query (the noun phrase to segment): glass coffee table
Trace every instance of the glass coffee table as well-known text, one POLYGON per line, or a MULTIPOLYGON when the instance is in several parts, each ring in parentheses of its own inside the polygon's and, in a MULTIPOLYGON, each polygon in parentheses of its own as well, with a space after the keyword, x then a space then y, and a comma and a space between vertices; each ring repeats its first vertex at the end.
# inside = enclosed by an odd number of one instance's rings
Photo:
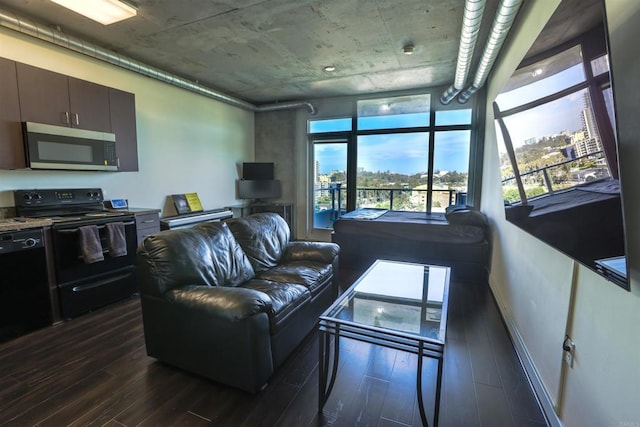
POLYGON ((437 359, 437 378, 435 394, 434 425, 438 426, 443 360, 446 329, 450 268, 446 267, 382 260, 378 260, 320 316, 319 323, 320 338, 319 353, 319 412, 323 408, 334 386, 338 368, 340 337, 349 338, 390 348, 409 352, 418 355, 416 385, 419 410, 423 425, 428 426, 424 405, 422 383, 423 357, 437 359))

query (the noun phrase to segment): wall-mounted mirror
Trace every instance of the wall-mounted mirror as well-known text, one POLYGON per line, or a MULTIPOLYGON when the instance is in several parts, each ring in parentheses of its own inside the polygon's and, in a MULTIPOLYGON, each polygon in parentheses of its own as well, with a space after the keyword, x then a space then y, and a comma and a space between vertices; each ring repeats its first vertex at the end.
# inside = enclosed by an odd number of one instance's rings
POLYGON ((493 103, 498 137, 506 219, 628 290, 626 270, 625 243, 618 170, 613 93, 611 86, 602 0, 563 0, 521 64, 493 103))

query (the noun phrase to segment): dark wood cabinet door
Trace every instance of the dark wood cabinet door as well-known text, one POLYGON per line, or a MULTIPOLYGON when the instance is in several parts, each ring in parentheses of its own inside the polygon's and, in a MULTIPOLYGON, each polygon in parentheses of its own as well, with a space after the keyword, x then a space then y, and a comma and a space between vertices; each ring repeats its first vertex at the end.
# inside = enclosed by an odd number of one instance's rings
POLYGON ((68 80, 67 76, 39 68, 16 62, 21 116, 22 121, 28 121, 55 125, 68 126, 70 121, 69 112, 69 103, 68 80))
POLYGON ((18 95, 18 87, 16 71, 16 62, 5 59, 0 57, 0 168, 5 169, 25 168, 26 165, 21 128, 20 113, 20 105, 18 95))
POLYGON ((111 132, 111 124, 109 106, 109 88, 98 84, 71 77, 68 77, 70 116, 71 126, 76 128, 106 132, 111 132))
POLYGON ((137 132, 136 124, 135 97, 133 94, 109 87, 110 106, 110 110, 112 133, 116 134, 116 151, 119 161, 119 171, 138 171, 137 132))

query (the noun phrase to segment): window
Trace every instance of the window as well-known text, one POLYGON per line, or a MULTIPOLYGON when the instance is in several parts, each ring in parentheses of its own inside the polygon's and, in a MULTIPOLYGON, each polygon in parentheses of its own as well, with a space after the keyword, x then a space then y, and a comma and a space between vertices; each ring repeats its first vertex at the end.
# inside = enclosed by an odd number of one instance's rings
POLYGON ((314 228, 331 228, 334 221, 346 212, 361 208, 373 208, 400 211, 424 212, 428 215, 441 216, 448 205, 465 203, 468 189, 471 142, 472 109, 431 111, 431 94, 412 95, 355 101, 356 116, 321 120, 310 120, 309 125, 309 140, 312 145, 314 176, 314 228))
POLYGON ((590 63, 593 75, 596 76, 609 72, 609 65, 608 56, 606 54, 593 59, 590 63))
POLYGON ((342 118, 338 119, 315 120, 309 121, 309 133, 314 134, 328 132, 350 131, 352 126, 352 120, 349 118, 342 118))
POLYGON ((424 127, 429 125, 430 114, 430 95, 416 95, 411 96, 366 100, 357 101, 357 124, 358 130, 371 130, 390 129, 424 127))
POLYGON ((313 145, 313 156, 314 160, 313 171, 314 228, 331 228, 334 221, 345 212, 346 204, 347 178, 346 174, 347 168, 347 155, 348 139, 315 139, 313 145))
POLYGON ((606 73, 608 69, 606 54, 591 61, 582 59, 581 44, 517 70, 510 80, 505 91, 497 97, 494 106, 496 114, 499 137, 504 199, 508 203, 521 203, 537 197, 568 189, 591 181, 608 179, 617 174, 617 163, 607 152, 615 143, 611 129, 614 123, 611 105, 610 89, 606 73), (587 76, 584 66, 591 67, 594 74, 605 75, 597 80, 604 89, 592 91, 596 84, 596 78, 587 76), (600 109, 606 117, 598 116, 594 101, 605 105, 600 109))
POLYGON ((549 58, 518 69, 510 79, 502 93, 496 97, 496 102, 502 112, 557 93, 567 88, 586 81, 580 46, 576 46, 549 58))
POLYGON ((457 125, 467 125, 471 124, 472 113, 472 109, 465 109, 461 110, 452 110, 440 111, 436 112, 436 120, 435 122, 436 126, 457 125))
POLYGON ((468 181, 471 130, 460 130, 458 131, 435 132, 434 150, 433 195, 431 205, 431 212, 443 212, 449 206, 453 204, 465 204, 468 181))
POLYGON ((429 154, 429 134, 424 132, 411 133, 359 135, 357 146, 358 155, 357 166, 357 192, 356 207, 361 208, 365 207, 407 211, 426 211, 427 173, 429 154))

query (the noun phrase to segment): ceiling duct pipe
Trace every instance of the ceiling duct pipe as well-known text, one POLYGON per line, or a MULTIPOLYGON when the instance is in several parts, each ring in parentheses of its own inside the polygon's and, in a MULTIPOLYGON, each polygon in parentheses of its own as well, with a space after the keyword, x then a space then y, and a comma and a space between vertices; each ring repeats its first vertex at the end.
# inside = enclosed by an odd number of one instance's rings
POLYGON ((465 87, 475 47, 477 41, 486 3, 486 0, 466 0, 464 7, 464 12, 460 40, 454 83, 445 90, 440 99, 441 103, 446 105, 465 87))
POLYGON ((207 87, 197 83, 106 49, 94 44, 66 34, 4 10, 0 9, 0 26, 19 32, 73 51, 111 64, 125 69, 216 100, 236 107, 255 112, 300 108, 307 108, 312 115, 318 111, 310 102, 305 101, 263 105, 258 106, 207 87))
POLYGON ((293 101, 291 102, 286 102, 278 103, 256 106, 254 111, 259 112, 279 111, 280 110, 300 108, 304 107, 308 109, 308 110, 311 115, 316 115, 317 111, 316 107, 308 101, 293 101))
POLYGON ((496 13, 491 30, 491 34, 483 52, 473 83, 458 96, 458 102, 462 103, 466 103, 472 95, 480 89, 484 84, 514 21, 523 0, 501 0, 496 13))

